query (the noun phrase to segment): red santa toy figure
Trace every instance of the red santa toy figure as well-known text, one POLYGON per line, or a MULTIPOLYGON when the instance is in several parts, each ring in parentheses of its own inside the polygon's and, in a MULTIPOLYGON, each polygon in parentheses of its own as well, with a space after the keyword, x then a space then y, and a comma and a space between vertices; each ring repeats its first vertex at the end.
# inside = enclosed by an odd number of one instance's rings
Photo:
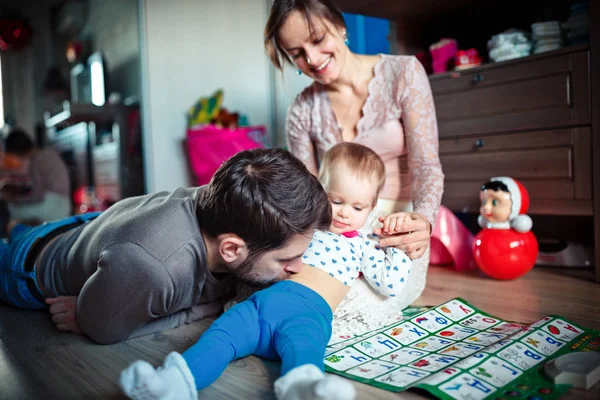
POLYGON ((526 213, 529 207, 529 196, 525 187, 518 181, 509 177, 494 177, 481 186, 480 195, 481 202, 480 215, 478 219, 479 225, 483 228, 476 236, 473 243, 474 258, 479 268, 492 278, 508 280, 517 278, 527 273, 534 266, 538 253, 538 243, 535 235, 531 232, 532 220, 526 213))

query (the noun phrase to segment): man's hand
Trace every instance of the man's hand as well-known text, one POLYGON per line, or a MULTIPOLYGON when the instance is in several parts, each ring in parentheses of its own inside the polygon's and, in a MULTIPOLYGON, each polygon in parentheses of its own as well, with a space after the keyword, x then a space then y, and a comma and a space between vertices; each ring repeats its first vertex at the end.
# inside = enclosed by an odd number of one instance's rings
POLYGON ((50 305, 49 310, 52 316, 52 320, 56 325, 57 330, 64 332, 72 332, 78 334, 82 334, 78 324, 76 312, 77 308, 77 302, 78 296, 60 296, 55 298, 48 298, 45 300, 46 304, 50 305))

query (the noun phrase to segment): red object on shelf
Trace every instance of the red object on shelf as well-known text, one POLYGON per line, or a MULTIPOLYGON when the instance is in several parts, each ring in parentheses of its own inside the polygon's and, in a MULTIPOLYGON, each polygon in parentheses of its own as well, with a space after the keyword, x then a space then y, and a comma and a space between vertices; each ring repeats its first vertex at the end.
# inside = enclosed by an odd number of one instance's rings
POLYGON ((94 187, 88 186, 80 186, 74 191, 73 196, 73 200, 75 208, 75 214, 83 214, 89 212, 99 211, 103 211, 107 208, 104 203, 102 199, 97 196, 96 192, 94 187))
POLYGON ((27 45, 32 35, 32 31, 28 23, 23 20, 0 20, 0 50, 4 51, 17 50, 21 49, 27 45))
POLYGON ((512 280, 524 275, 532 269, 535 264, 538 254, 538 242, 534 234, 530 231, 521 234, 513 229, 503 229, 483 228, 475 237, 473 244, 473 252, 476 263, 484 273, 493 278, 501 280, 512 280))
POLYGON ((471 68, 482 64, 482 59, 479 55, 478 51, 473 48, 466 50, 460 50, 456 52, 455 59, 455 69, 464 69, 471 68))

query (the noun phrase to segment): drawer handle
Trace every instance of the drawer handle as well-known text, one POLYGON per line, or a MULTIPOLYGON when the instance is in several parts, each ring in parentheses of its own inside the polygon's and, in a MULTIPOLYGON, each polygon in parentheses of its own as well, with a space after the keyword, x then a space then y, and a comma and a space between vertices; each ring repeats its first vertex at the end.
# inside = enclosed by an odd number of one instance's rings
POLYGON ((473 83, 476 84, 483 82, 484 79, 482 75, 478 73, 476 74, 475 74, 472 80, 473 83))
POLYGON ((485 143, 486 142, 482 139, 477 139, 476 141, 475 139, 474 145, 475 149, 480 149, 484 147, 485 143))

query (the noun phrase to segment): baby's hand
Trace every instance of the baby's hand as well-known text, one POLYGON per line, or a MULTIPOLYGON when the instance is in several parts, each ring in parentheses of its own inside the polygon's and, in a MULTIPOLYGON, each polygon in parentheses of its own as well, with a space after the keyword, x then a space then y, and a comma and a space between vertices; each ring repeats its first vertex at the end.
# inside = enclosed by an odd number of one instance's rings
POLYGON ((393 235, 398 233, 405 232, 401 228, 402 224, 405 220, 406 216, 406 213, 402 212, 391 214, 379 220, 383 221, 382 233, 389 235, 393 235))

